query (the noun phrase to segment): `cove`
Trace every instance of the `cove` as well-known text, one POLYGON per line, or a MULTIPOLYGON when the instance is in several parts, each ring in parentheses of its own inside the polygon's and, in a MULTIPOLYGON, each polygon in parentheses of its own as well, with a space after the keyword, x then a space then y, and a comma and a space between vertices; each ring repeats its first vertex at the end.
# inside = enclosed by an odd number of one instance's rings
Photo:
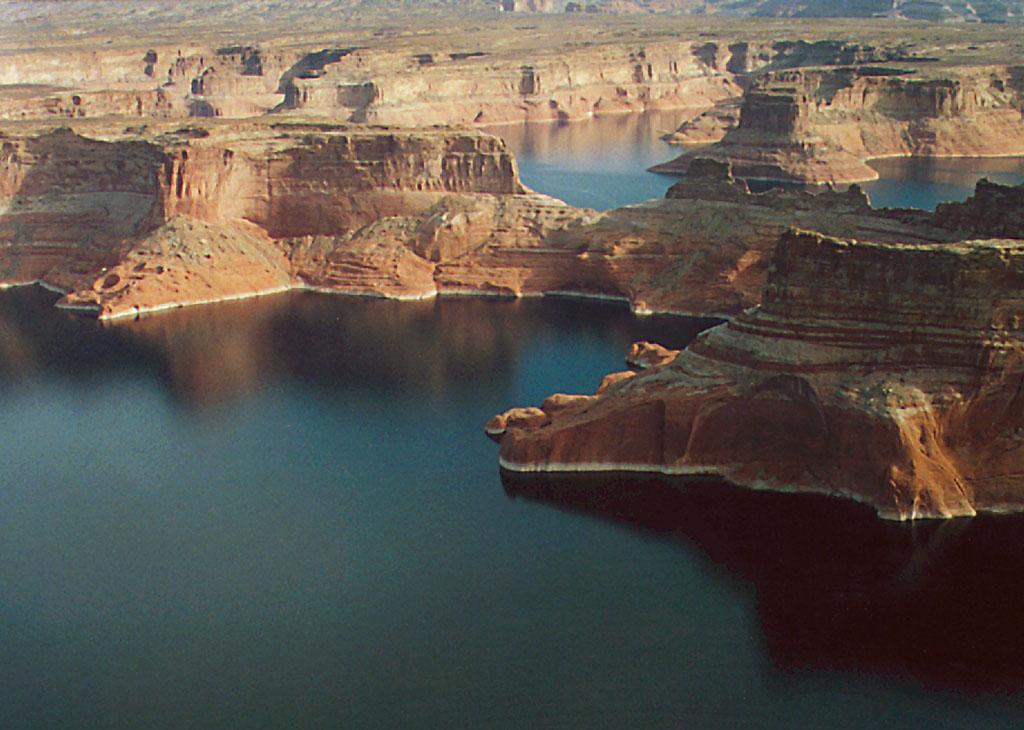
POLYGON ((537 402, 551 391, 591 392, 606 372, 620 368, 629 342, 646 337, 679 348, 712 322, 670 317, 635 318, 618 305, 570 300, 390 302, 299 293, 177 311, 108 327, 52 308, 53 294, 27 288, 0 293, 0 652, 0 725, 138 727, 541 727, 820 726, 1008 727, 1024 722, 1024 653, 1016 623, 1024 607, 1016 590, 1024 521, 1011 518, 893 526, 854 504, 821 498, 748 492, 721 484, 616 478, 585 480, 502 479, 481 424, 508 404, 537 402))

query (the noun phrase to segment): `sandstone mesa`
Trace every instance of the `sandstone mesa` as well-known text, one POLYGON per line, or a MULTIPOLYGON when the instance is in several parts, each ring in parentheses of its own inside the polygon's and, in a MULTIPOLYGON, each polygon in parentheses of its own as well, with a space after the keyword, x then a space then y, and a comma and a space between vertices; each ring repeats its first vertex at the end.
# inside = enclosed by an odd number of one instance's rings
MULTIPOLYGON (((636 311, 730 315, 757 302, 774 241, 791 225, 813 228, 833 235, 892 242, 950 242, 983 225, 954 205, 941 215, 872 209, 862 193, 775 191, 754 195, 721 164, 703 161, 663 199, 600 213, 576 208, 523 188, 513 159, 499 139, 477 132, 445 130, 384 130, 292 120, 285 122, 195 122, 189 126, 151 123, 146 131, 94 127, 95 139, 64 129, 1 139, 0 285, 39 282, 67 293, 58 306, 86 310, 106 318, 300 288, 407 299, 459 293, 516 296, 568 293, 626 300, 636 311)), ((1001 186, 984 187, 972 206, 985 206, 984 197, 1001 194, 1001 186)), ((979 221, 1003 220, 980 214, 979 221)))
MULTIPOLYGON (((813 184, 858 182, 876 179, 879 174, 866 163, 869 159, 887 157, 1011 156, 1024 155, 1024 66, 965 67, 930 79, 907 69, 867 66, 816 70, 806 69, 765 73, 755 78, 744 95, 737 115, 731 105, 721 106, 682 126, 671 139, 686 144, 715 143, 694 154, 730 162, 737 176, 813 184)), ((694 155, 688 154, 652 169, 665 172, 684 172, 694 155)))

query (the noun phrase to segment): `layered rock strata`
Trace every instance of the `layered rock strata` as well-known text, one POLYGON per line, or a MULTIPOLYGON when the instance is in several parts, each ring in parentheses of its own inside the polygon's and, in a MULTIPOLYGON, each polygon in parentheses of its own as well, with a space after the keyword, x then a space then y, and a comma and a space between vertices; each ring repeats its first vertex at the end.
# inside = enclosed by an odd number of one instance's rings
MULTIPOLYGON (((744 95, 738 125, 730 128, 725 111, 717 111, 678 130, 677 142, 709 141, 721 130, 723 136, 714 146, 700 150, 699 155, 730 162, 737 176, 816 184, 856 182, 877 179, 877 172, 866 163, 870 158, 904 156, 1011 156, 1024 154, 1024 122, 1019 69, 1008 67, 973 67, 958 69, 938 78, 923 78, 910 71, 879 67, 771 72, 758 77, 744 95)), ((686 153, 675 160, 652 168, 662 172, 684 172, 694 156, 686 153)))
POLYGON ((732 52, 724 47, 708 55, 705 44, 690 42, 614 42, 561 44, 552 48, 494 50, 466 49, 445 38, 425 42, 422 46, 373 42, 319 46, 274 43, 201 48, 161 45, 150 48, 53 52, 49 49, 7 54, 0 60, 0 119, 71 119, 113 116, 156 119, 194 117, 241 118, 271 113, 301 113, 357 123, 369 122, 403 127, 442 124, 491 124, 511 122, 578 119, 592 114, 666 108, 704 109, 723 99, 737 96, 741 91, 727 67, 732 52))
POLYGON ((645 471, 679 475, 716 475, 742 486, 838 494, 869 503, 886 519, 967 516, 980 511, 1015 511, 1024 507, 1020 435, 1024 421, 1019 401, 1024 375, 1024 339, 1020 336, 1024 302, 1024 241, 984 240, 947 244, 869 244, 794 230, 780 238, 760 306, 704 333, 670 362, 634 375, 624 375, 594 396, 552 397, 527 419, 513 412, 493 419, 488 429, 501 437, 501 466, 515 471, 645 471))
POLYGON ((280 126, 249 125, 167 128, 145 137, 97 128, 109 139, 93 139, 64 128, 39 135, 3 136, 0 149, 0 286, 39 281, 69 293, 60 305, 94 311, 104 317, 269 292, 305 285, 303 237, 344 236, 392 215, 418 215, 449 195, 515 195, 523 192, 512 158, 496 138, 470 133, 413 133, 297 124, 280 126))
MULTIPOLYGON (((812 227, 833 235, 882 241, 935 242, 961 239, 970 219, 946 207, 941 221, 918 211, 873 211, 862 193, 778 191, 754 195, 717 162, 702 162, 662 200, 599 213, 527 191, 519 184, 514 161, 498 139, 476 133, 446 131, 393 131, 297 122, 285 124, 215 123, 156 127, 143 134, 88 126, 95 139, 66 129, 39 135, 7 134, 0 148, 0 286, 39 281, 68 293, 61 304, 113 317, 169 307, 297 288, 408 299, 450 294, 490 294, 510 297, 568 293, 627 301, 635 311, 731 315, 757 302, 774 242, 790 225, 812 227)), ((991 207, 987 200, 1014 193, 982 186, 970 206, 991 207)))
POLYGON ((579 119, 595 114, 669 108, 704 109, 723 99, 738 95, 740 90, 726 69, 700 56, 691 44, 649 43, 638 49, 609 44, 565 49, 556 54, 545 53, 514 59, 484 51, 403 53, 355 48, 327 59, 319 67, 292 76, 281 83, 286 95, 278 110, 300 110, 305 114, 320 114, 385 125, 478 124, 579 119))
POLYGON ((493 124, 577 119, 595 114, 670 108, 699 111, 738 97, 749 73, 811 65, 860 64, 906 58, 907 49, 897 44, 876 46, 840 40, 754 42, 737 38, 709 40, 691 29, 666 40, 631 26, 611 29, 578 21, 525 36, 520 28, 475 26, 460 35, 424 30, 421 38, 396 38, 386 32, 334 35, 320 43, 277 38, 260 43, 221 45, 164 39, 158 44, 97 49, 93 46, 19 49, 0 54, 0 119, 72 119, 114 116, 157 119, 191 117, 240 118, 272 113, 327 116, 333 120, 407 127, 440 124, 493 124))

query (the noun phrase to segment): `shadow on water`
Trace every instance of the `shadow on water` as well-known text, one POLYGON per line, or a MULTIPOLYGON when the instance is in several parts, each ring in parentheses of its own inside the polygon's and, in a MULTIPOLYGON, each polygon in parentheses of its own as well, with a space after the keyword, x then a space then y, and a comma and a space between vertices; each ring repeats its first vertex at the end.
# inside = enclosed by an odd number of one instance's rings
POLYGON ((711 562, 752 585, 757 597, 757 609, 770 658, 781 671, 832 670, 914 677, 933 688, 982 693, 1020 690, 1024 685, 1024 635, 1020 632, 1024 603, 1019 577, 1024 573, 1024 516, 993 516, 909 524, 881 521, 865 506, 824 496, 756 492, 717 482, 673 482, 659 478, 622 475, 539 476, 503 473, 502 482, 508 494, 625 525, 629 528, 700 549, 711 562))
POLYGON ((635 318, 623 306, 566 300, 391 302, 302 293, 177 311, 108 326, 52 308, 52 294, 29 288, 0 294, 0 625, 0 726, 575 727, 791 727, 790 712, 812 727, 867 727, 915 716, 921 726, 963 726, 978 713, 1019 718, 1019 697, 962 703, 961 691, 1019 688, 1022 683, 1019 579, 1024 525, 1012 518, 906 525, 879 522, 868 509, 837 500, 754 493, 711 483, 683 487, 652 479, 505 479, 505 491, 542 504, 508 500, 496 480, 495 450, 480 432, 485 419, 512 403, 535 403, 558 388, 594 388, 636 338, 683 346, 706 322, 681 318, 635 318), (902 677, 961 692, 917 692, 902 677))

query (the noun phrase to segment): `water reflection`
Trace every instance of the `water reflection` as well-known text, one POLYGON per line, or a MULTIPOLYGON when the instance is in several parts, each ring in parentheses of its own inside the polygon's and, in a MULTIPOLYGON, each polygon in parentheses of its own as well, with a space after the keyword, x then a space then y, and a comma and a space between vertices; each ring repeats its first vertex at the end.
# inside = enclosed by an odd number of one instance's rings
POLYGON ((508 125, 488 127, 484 131, 503 137, 518 159, 522 180, 533 189, 556 197, 576 206, 603 210, 662 197, 676 177, 647 172, 647 168, 677 155, 679 150, 661 140, 661 136, 674 130, 683 122, 695 116, 700 110, 675 110, 625 114, 600 115, 587 120, 565 123, 508 125))
POLYGON ((311 387, 438 396, 451 389, 464 390, 476 384, 503 382, 512 378, 525 343, 541 331, 551 338, 601 337, 620 342, 623 352, 635 335, 665 338, 680 347, 713 321, 661 316, 637 321, 624 307, 571 300, 498 301, 464 298, 419 302, 401 302, 321 295, 303 292, 166 312, 132 321, 120 320, 108 325, 53 308, 54 294, 30 287, 0 294, 0 388, 53 375, 68 377, 121 377, 128 373, 155 377, 178 403, 198 409, 245 396, 277 382, 296 381, 311 387))
POLYGON ((511 404, 534 403, 556 390, 585 391, 618 366, 630 340, 649 337, 678 348, 705 323, 679 318, 635 318, 622 306, 563 300, 506 302, 460 299, 414 304, 301 294, 172 312, 109 327, 52 309, 53 295, 28 288, 0 295, 0 589, 0 727, 689 727, 868 727, 898 716, 904 726, 941 727, 1019 725, 1024 715, 1019 696, 952 705, 948 695, 868 673, 914 674, 940 686, 1013 686, 1020 681, 1014 625, 1017 528, 974 529, 979 522, 915 526, 884 525, 854 506, 820 500, 805 508, 780 495, 646 489, 507 485, 509 492, 545 502, 509 499, 499 483, 494 447, 480 432, 485 419, 511 404))
POLYGON ((1024 517, 991 517, 911 524, 882 522, 866 507, 825 497, 754 492, 719 483, 674 484, 656 478, 527 476, 504 473, 502 482, 509 494, 628 525, 637 530, 699 548, 709 560, 753 586, 767 650, 774 664, 783 671, 832 670, 916 677, 928 686, 963 691, 1003 691, 1024 689, 1024 637, 1020 630, 1024 599, 1017 583, 1024 569, 1024 517))

